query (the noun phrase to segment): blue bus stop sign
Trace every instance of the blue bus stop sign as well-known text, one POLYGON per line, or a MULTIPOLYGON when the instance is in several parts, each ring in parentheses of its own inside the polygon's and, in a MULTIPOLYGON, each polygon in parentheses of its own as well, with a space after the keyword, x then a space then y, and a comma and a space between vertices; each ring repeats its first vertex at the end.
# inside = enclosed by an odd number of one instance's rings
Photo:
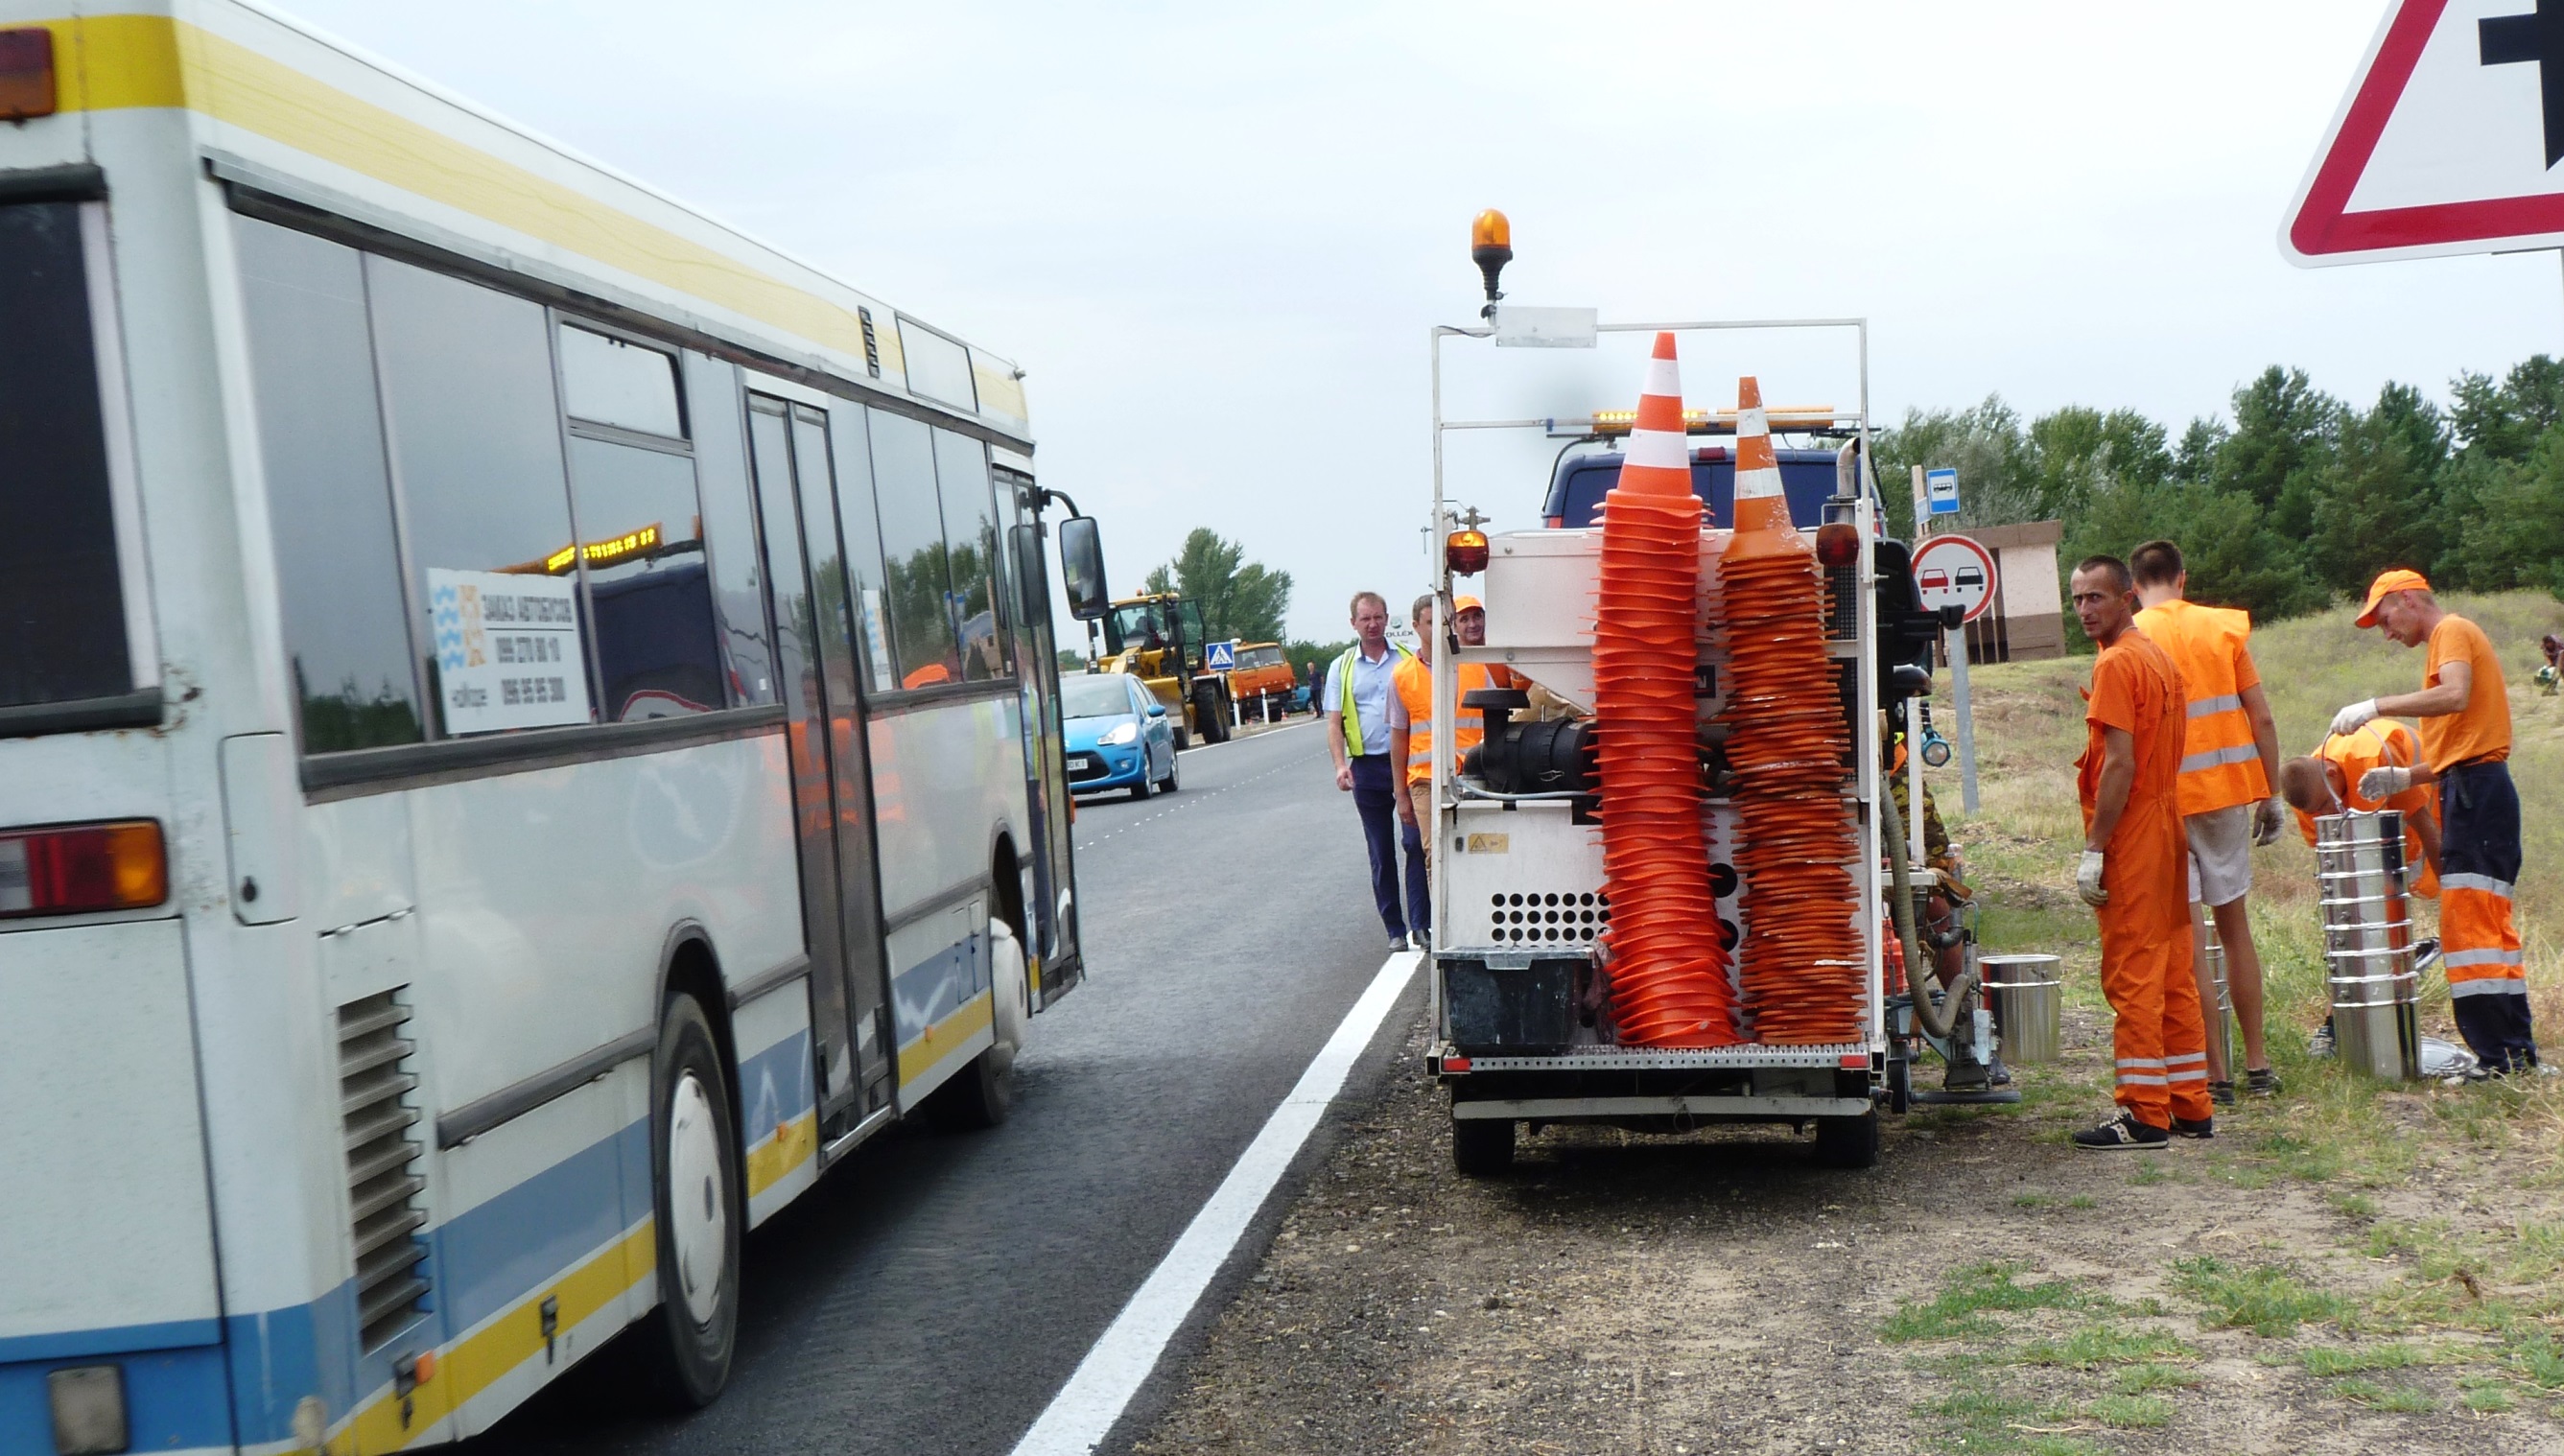
POLYGON ((1928 469, 1925 475, 1926 490, 1930 516, 1956 515, 1960 509, 1957 471, 1953 468, 1928 469))

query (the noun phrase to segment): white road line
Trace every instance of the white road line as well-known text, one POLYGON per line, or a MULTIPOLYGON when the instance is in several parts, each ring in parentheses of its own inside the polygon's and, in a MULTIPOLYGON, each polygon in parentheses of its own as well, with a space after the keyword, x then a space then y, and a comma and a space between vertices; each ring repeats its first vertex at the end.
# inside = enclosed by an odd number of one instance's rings
POLYGON ((1081 1361, 1078 1368, 1013 1449, 1013 1456, 1085 1456, 1104 1440, 1155 1368, 1165 1350, 1308 1139, 1419 965, 1421 954, 1393 953, 1175 1243, 1081 1361))

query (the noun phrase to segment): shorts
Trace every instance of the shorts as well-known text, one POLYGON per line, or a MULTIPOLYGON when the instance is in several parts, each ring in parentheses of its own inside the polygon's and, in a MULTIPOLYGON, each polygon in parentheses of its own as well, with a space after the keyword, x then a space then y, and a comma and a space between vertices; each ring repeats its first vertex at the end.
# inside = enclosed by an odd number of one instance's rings
POLYGON ((2191 903, 2219 907, 2241 899, 2251 889, 2250 856, 2253 806, 2248 803, 2187 816, 2184 822, 2189 848, 2189 895, 2191 903))

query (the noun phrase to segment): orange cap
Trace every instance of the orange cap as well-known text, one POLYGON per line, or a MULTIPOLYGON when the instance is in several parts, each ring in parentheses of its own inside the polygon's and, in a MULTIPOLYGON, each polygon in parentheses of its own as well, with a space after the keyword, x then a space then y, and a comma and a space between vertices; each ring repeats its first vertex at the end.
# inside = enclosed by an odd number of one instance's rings
POLYGON ((1455 617, 1460 613, 1472 610, 1484 611, 1484 605, 1481 599, 1473 595, 1460 595, 1453 598, 1453 616, 1455 617))
POLYGON ((2375 625, 2378 607, 2383 598, 2391 593, 2408 590, 2431 591, 2430 584, 2420 572, 2406 568, 2391 568, 2378 575, 2370 587, 2363 610, 2354 625, 2363 629, 2375 625))

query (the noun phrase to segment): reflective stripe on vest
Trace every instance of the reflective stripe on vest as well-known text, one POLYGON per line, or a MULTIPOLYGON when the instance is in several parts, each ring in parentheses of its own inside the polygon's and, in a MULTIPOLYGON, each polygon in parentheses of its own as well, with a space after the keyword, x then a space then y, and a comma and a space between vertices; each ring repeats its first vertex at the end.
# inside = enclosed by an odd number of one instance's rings
MULTIPOLYGON (((1361 654, 1358 644, 1338 659, 1337 674, 1340 684, 1340 714, 1349 755, 1356 758, 1366 756, 1354 688, 1354 670, 1361 654)), ((1413 654, 1392 641, 1387 644, 1389 650, 1387 668, 1392 672, 1389 692, 1392 696, 1396 693, 1393 671, 1399 661, 1412 658, 1413 654)))
MULTIPOLYGON (((1429 770, 1433 712, 1429 665, 1419 658, 1409 658, 1414 670, 1400 670, 1392 679, 1392 687, 1405 704, 1409 724, 1410 743, 1408 765, 1410 780, 1418 767, 1429 770), (1421 703, 1406 697, 1403 685, 1411 680, 1419 684, 1421 703)), ((1454 695, 1455 705, 1464 705, 1469 692, 1498 686, 1494 674, 1504 671, 1508 688, 1516 685, 1512 670, 1473 662, 1458 664, 1454 695)), ((1485 735, 1480 715, 1462 706, 1456 708, 1453 750, 1455 766, 1459 757, 1478 745, 1485 735)))

